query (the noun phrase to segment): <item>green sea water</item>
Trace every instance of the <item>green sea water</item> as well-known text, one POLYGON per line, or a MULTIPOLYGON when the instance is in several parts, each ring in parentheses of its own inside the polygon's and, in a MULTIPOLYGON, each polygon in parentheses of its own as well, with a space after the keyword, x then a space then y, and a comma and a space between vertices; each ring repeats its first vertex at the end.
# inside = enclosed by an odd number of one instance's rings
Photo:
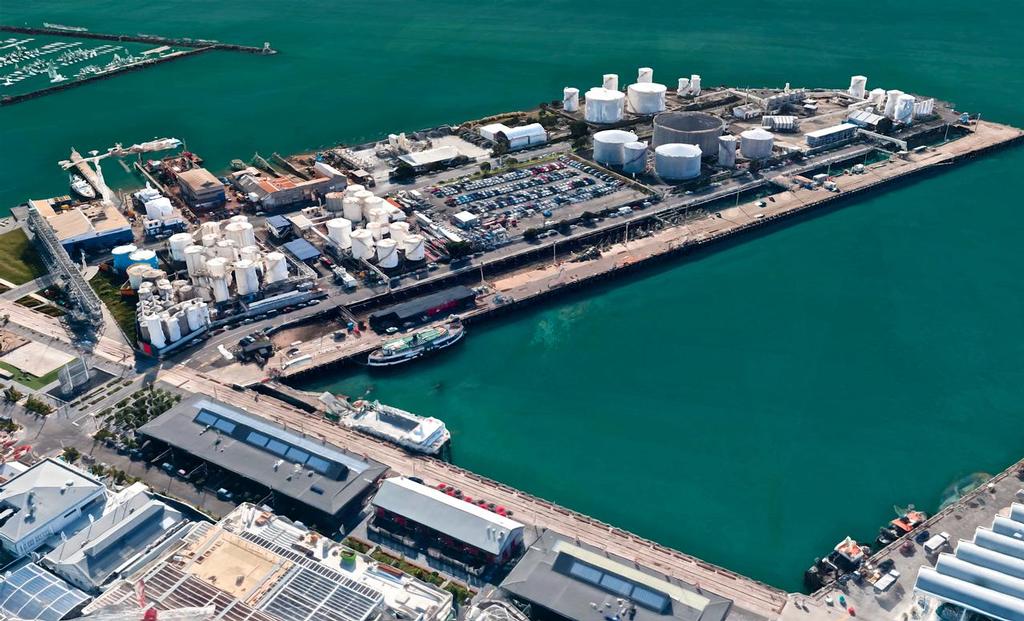
MULTIPOLYGON (((306 386, 362 394, 446 421, 453 434, 456 463, 783 588, 798 589, 803 568, 847 533, 872 537, 895 503, 937 508, 946 485, 976 471, 997 471, 1021 456, 1024 331, 1019 175, 1024 153, 1016 148, 752 238, 479 327, 453 351, 388 375, 352 374, 311 382, 306 386)), ((355 2, 118 2, 94 1, 0 3, 3 23, 60 22, 103 31, 142 32, 272 45, 282 51, 274 58, 214 52, 0 110, 0 206, 66 191, 66 180, 54 165, 72 145, 84 151, 168 135, 182 139, 218 170, 257 151, 286 153, 475 117, 559 98, 562 86, 590 87, 607 71, 630 79, 638 66, 652 66, 658 82, 700 72, 706 85, 845 85, 852 74, 867 74, 870 86, 929 93, 993 120, 1024 126, 1024 48, 1019 41, 1019 5, 1003 1, 968 6, 947 0, 922 5, 783 2, 682 3, 397 1, 355 2)), ((103 169, 117 182, 127 182, 112 161, 103 169)))

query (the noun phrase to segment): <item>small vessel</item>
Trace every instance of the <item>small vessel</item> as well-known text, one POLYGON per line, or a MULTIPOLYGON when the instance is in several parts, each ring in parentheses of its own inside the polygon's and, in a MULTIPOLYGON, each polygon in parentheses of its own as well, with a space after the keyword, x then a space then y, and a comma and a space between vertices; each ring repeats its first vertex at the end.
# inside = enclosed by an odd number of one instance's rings
POLYGON ((368 358, 368 366, 392 366, 414 360, 430 352, 445 348, 461 340, 464 334, 464 327, 460 319, 452 316, 445 324, 427 327, 416 331, 411 334, 387 341, 383 344, 381 348, 371 353, 368 358))
POLYGON ((69 177, 70 189, 77 195, 82 198, 89 200, 95 199, 97 196, 95 189, 91 186, 85 178, 75 173, 70 173, 69 177))
POLYGON ((415 452, 431 455, 438 455, 450 440, 451 436, 443 421, 432 417, 422 417, 398 408, 382 404, 378 401, 358 400, 350 404, 346 401, 329 393, 323 393, 319 400, 326 405, 329 419, 335 419, 342 425, 388 441, 415 452))

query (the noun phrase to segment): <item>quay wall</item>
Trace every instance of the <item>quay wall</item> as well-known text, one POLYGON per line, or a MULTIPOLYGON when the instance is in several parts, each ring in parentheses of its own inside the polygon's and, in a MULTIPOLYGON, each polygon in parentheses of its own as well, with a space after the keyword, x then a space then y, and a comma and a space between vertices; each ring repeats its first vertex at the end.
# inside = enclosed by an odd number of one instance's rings
POLYGON ((87 31, 74 31, 57 28, 4 25, 0 25, 0 31, 31 35, 45 35, 97 40, 144 43, 179 47, 206 48, 210 47, 223 50, 262 54, 273 54, 277 52, 270 47, 266 50, 262 47, 225 43, 215 41, 170 37, 164 37, 156 35, 138 34, 133 35, 100 33, 87 31))

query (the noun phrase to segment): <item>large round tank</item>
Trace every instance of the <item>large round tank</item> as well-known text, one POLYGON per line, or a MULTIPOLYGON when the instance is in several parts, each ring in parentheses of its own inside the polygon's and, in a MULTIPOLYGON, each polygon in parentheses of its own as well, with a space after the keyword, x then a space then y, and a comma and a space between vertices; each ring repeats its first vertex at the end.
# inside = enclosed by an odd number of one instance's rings
POLYGON ((624 148, 625 144, 637 141, 637 135, 633 132, 622 130, 607 130, 598 132, 593 135, 594 147, 593 157, 598 163, 620 166, 624 163, 625 155, 624 148))
POLYGON ((171 344, 181 339, 181 333, 180 326, 176 318, 172 316, 169 313, 165 312, 160 315, 161 322, 164 330, 167 336, 168 343, 171 344))
POLYGON ((625 96, 622 92, 603 88, 592 88, 585 94, 585 119, 589 122, 605 124, 621 121, 623 117, 625 96))
POLYGON ((386 218, 387 211, 384 205, 385 201, 380 197, 371 195, 362 199, 362 219, 369 222, 375 221, 372 217, 376 212, 379 223, 382 214, 386 218))
POLYGON ((184 249, 193 244, 193 238, 189 233, 182 232, 171 235, 168 240, 171 257, 175 261, 185 261, 184 249))
POLYGON ((210 279, 213 297, 216 302, 222 302, 227 301, 230 297, 230 290, 229 292, 230 281, 228 276, 216 277, 210 279))
POLYGON ((253 225, 246 221, 231 221, 224 229, 224 236, 227 240, 234 241, 239 248, 251 245, 255 245, 256 241, 253 225))
POLYGON ((143 282, 144 276, 149 269, 151 269, 148 264, 134 264, 129 266, 126 270, 130 287, 135 290, 138 290, 143 282))
POLYGON ((232 239, 222 239, 216 243, 215 250, 217 256, 228 260, 229 261, 233 261, 238 259, 238 245, 236 241, 232 239))
POLYGON ((876 111, 881 110, 884 104, 886 95, 886 91, 880 88, 872 89, 869 95, 869 99, 876 109, 876 111))
POLYGON ((237 291, 239 295, 246 295, 257 292, 259 287, 259 283, 256 266, 254 262, 247 260, 238 260, 233 265, 233 269, 237 291))
POLYGON ((396 267, 398 263, 397 243, 392 239, 381 239, 376 246, 376 254, 379 267, 388 269, 396 267))
POLYGON ((685 144, 696 145, 705 153, 712 154, 717 152, 718 144, 718 138, 721 134, 725 125, 722 119, 713 115, 701 112, 684 111, 682 112, 665 112, 658 115, 654 119, 653 146, 657 147, 666 144, 685 144))
POLYGON ((143 321, 148 329, 149 341, 154 347, 161 348, 166 344, 163 325, 159 316, 155 314, 148 314, 143 317, 143 321))
POLYGON ((220 236, 220 221, 208 221, 203 223, 200 227, 200 235, 209 235, 220 236))
POLYGON ((638 69, 637 83, 651 83, 653 79, 653 69, 648 67, 642 67, 638 69))
POLYGON ((265 283, 270 284, 286 280, 288 276, 286 256, 282 253, 274 251, 266 254, 264 260, 265 266, 264 277, 265 283))
POLYGON ((116 272, 123 274, 132 263, 130 260, 130 255, 138 249, 135 245, 129 244, 116 247, 112 250, 113 262, 113 267, 116 272))
POLYGON ((352 223, 357 223, 362 221, 362 201, 357 197, 348 195, 343 200, 342 215, 352 223))
POLYGON ((604 74, 602 82, 602 88, 613 91, 619 91, 619 78, 618 74, 615 74, 604 74))
POLYGON ((329 239, 341 249, 347 249, 351 247, 351 241, 350 237, 352 230, 352 224, 350 220, 343 218, 335 218, 328 221, 326 226, 329 239))
POLYGON ((623 144, 624 154, 624 159, 622 167, 623 172, 629 174, 636 174, 643 173, 646 169, 647 144, 636 141, 623 144))
POLYGON ((253 245, 251 246, 246 246, 239 249, 239 255, 241 259, 249 260, 255 262, 260 261, 260 250, 258 246, 253 245))
POLYGON ((741 132, 740 139, 740 151, 744 158, 754 160, 764 159, 771 156, 774 137, 770 132, 760 128, 755 128, 741 132))
POLYGON ((886 92, 886 96, 883 113, 885 117, 893 118, 898 98, 904 94, 901 90, 894 89, 886 92))
POLYGON ((420 261, 424 259, 425 255, 425 241, 423 236, 416 234, 410 234, 403 240, 402 245, 405 255, 406 261, 420 261))
POLYGON ((219 239, 219 234, 206 233, 201 236, 201 243, 203 247, 210 248, 214 247, 219 239))
POLYGON ((360 229, 352 232, 351 237, 352 246, 351 249, 353 258, 358 259, 367 259, 372 257, 374 253, 374 241, 372 233, 365 229, 360 229))
POLYGON ((180 301, 184 301, 189 300, 196 297, 196 290, 189 284, 185 284, 177 289, 177 297, 180 301))
POLYGON ((226 277, 227 271, 228 259, 221 257, 215 257, 205 261, 205 266, 210 276, 215 278, 220 277, 226 277))
POLYGON ((679 78, 677 88, 677 95, 681 97, 689 94, 689 78, 679 78))
POLYGON ((737 145, 737 137, 730 135, 724 135, 719 137, 718 144, 718 164, 723 167, 732 168, 735 166, 737 145))
POLYGON ((229 217, 229 222, 248 222, 248 216, 241 214, 233 216, 229 217))
POLYGON ((367 220, 371 223, 377 223, 386 226, 389 221, 389 210, 384 207, 374 207, 370 209, 367 220))
POLYGON ((201 328, 203 324, 199 310, 198 305, 194 304, 189 304, 185 310, 187 323, 188 321, 189 332, 192 332, 201 328))
POLYGON ((691 144, 670 144, 661 145, 655 148, 655 168, 658 175, 664 179, 671 180, 681 180, 697 178, 700 174, 702 152, 700 148, 691 144))
POLYGON ((409 234, 410 227, 408 223, 404 222, 394 222, 389 225, 390 237, 400 245, 409 234))
POLYGON ((361 203, 365 203, 365 201, 374 197, 373 193, 369 191, 364 189, 356 192, 352 194, 353 197, 358 199, 361 203))
POLYGON ((155 252, 149 249, 139 249, 129 254, 129 264, 143 263, 147 264, 154 268, 158 268, 158 260, 155 252))
POLYGON ((165 278, 166 274, 163 270, 158 269, 150 267, 148 270, 143 273, 143 279, 154 282, 165 278))
POLYGON ((691 95, 696 96, 700 94, 701 90, 701 76, 697 74, 691 74, 690 80, 689 91, 691 95))
POLYGON ((916 98, 908 94, 903 94, 898 97, 896 103, 893 115, 893 119, 897 122, 908 124, 913 121, 916 98))
POLYGON ((338 213, 343 211, 343 205, 344 193, 340 192, 330 192, 325 195, 325 207, 329 212, 338 213))
POLYGON ((386 225, 385 225, 380 222, 369 222, 365 228, 371 235, 373 240, 376 241, 382 239, 384 232, 387 231, 386 225))
POLYGON ((355 194, 366 189, 363 185, 357 184, 349 184, 345 189, 344 193, 346 197, 352 196, 353 198, 355 194))
POLYGON ((630 109, 635 114, 639 114, 643 115, 660 113, 665 110, 665 100, 666 88, 664 85, 650 82, 642 82, 630 85, 627 87, 627 97, 630 109))
POLYGON ((863 76, 852 76, 848 92, 849 95, 858 99, 864 99, 866 92, 867 77, 863 76))
POLYGON ((572 87, 565 87, 563 90, 563 109, 567 112, 576 112, 579 108, 579 89, 572 87))

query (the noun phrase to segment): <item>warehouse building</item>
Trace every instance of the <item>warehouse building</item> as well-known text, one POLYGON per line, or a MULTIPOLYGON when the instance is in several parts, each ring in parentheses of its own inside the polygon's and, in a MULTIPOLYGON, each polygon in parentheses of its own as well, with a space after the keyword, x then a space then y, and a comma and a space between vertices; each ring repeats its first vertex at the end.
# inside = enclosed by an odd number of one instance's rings
POLYGON ((698 587, 667 577, 663 574, 637 565, 635 561, 619 557, 578 541, 573 541, 548 529, 530 548, 501 584, 501 588, 513 600, 531 607, 534 618, 550 620, 617 619, 633 621, 725 621, 733 602, 698 587))
POLYGON ((59 242, 71 256, 77 258, 78 253, 111 248, 120 245, 132 242, 134 238, 130 223, 116 207, 109 203, 95 202, 73 207, 60 199, 28 200, 28 208, 34 208, 46 221, 54 232, 59 242))
POLYGON ((171 459, 204 465, 210 476, 226 475, 237 478, 267 494, 269 503, 283 513, 308 523, 335 525, 359 510, 387 469, 385 465, 354 455, 328 443, 310 438, 299 432, 202 395, 194 395, 140 428, 139 434, 150 441, 145 450, 151 454, 169 447, 171 459))
POLYGON ((345 176, 318 176, 307 180, 294 175, 285 175, 273 177, 251 170, 237 172, 232 175, 232 183, 246 194, 251 202, 257 203, 265 210, 279 210, 314 203, 321 197, 330 192, 343 190, 348 185, 345 176))
POLYGON ((398 157, 398 173, 411 173, 415 174, 433 171, 456 165, 468 163, 469 158, 461 154, 457 147, 447 145, 427 150, 407 153, 398 157))
POLYGON ((817 148, 839 143, 849 140, 855 137, 859 126, 849 123, 843 123, 837 125, 814 131, 805 134, 805 138, 808 145, 812 148, 817 148))
POLYGON ((191 207, 198 210, 208 210, 218 208, 226 202, 225 186, 217 177, 204 168, 198 167, 178 173, 177 178, 183 200, 191 207))
POLYGON ((382 332, 391 327, 403 328, 418 325, 447 314, 456 313, 474 306, 476 295, 470 288, 461 285, 374 312, 369 318, 369 323, 372 329, 382 332))
POLYGON ((495 123, 483 126, 479 130, 480 135, 484 138, 506 146, 507 150, 514 150, 546 143, 548 139, 547 132, 541 124, 534 123, 516 127, 509 127, 501 123, 495 123))
POLYGON ((892 128, 892 121, 887 117, 863 110, 855 110, 848 115, 847 122, 877 133, 887 134, 892 128))

